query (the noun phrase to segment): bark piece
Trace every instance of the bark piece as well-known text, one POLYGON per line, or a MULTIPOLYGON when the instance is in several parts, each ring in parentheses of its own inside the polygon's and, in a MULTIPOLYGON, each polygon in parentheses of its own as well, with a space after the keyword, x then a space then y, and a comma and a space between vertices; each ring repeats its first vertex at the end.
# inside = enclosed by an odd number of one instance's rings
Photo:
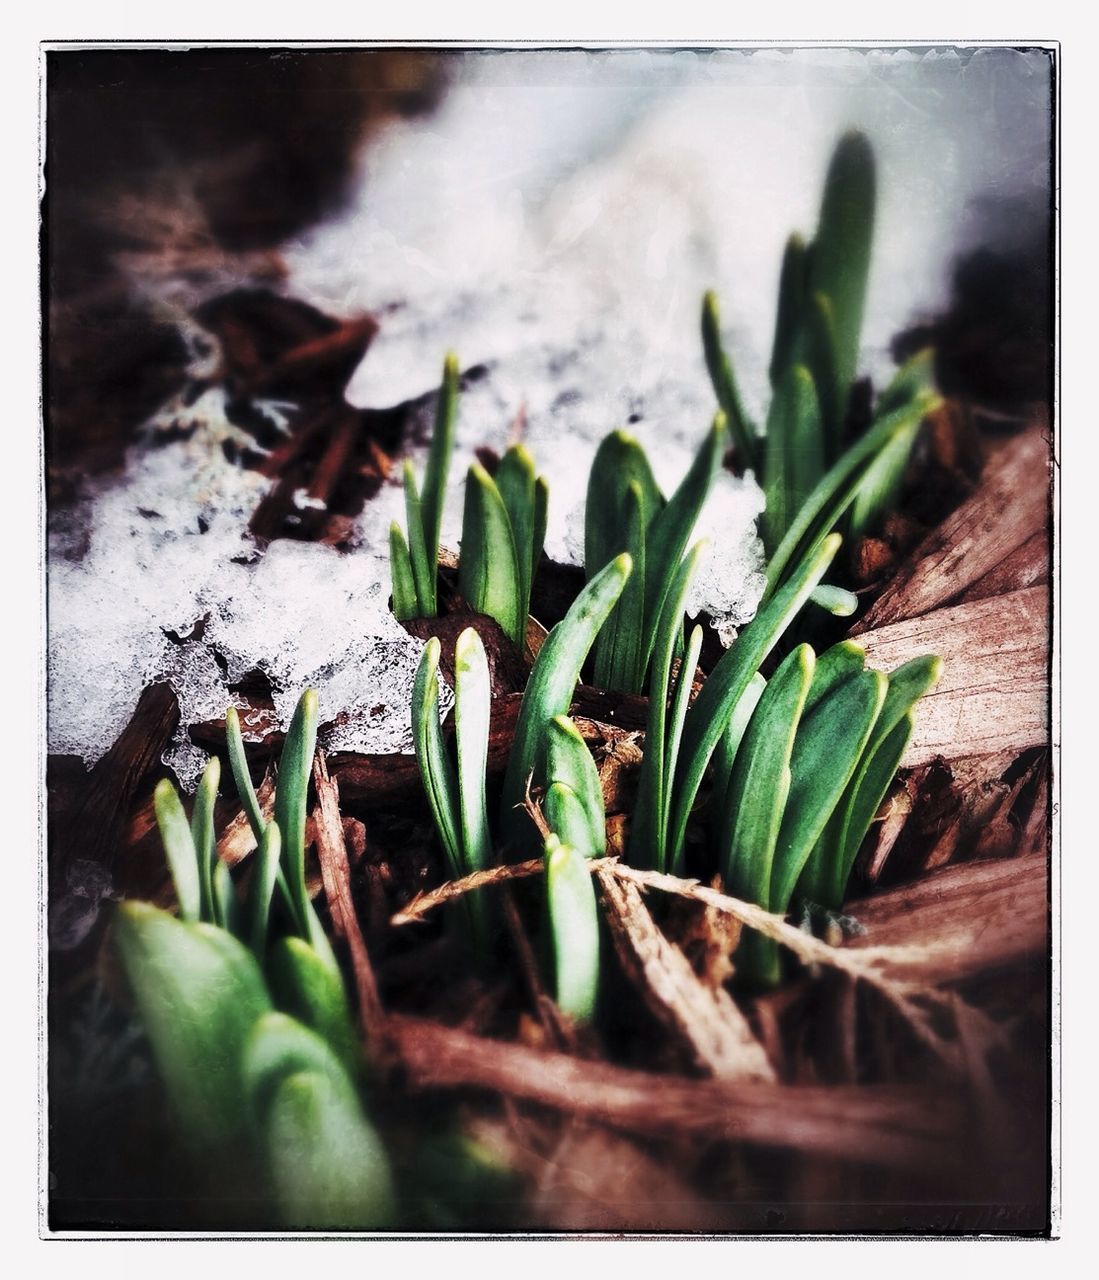
POLYGON ((975 862, 936 871, 912 884, 878 893, 869 899, 848 904, 847 909, 866 931, 849 942, 845 950, 882 946, 919 948, 910 962, 897 969, 906 978, 932 986, 953 983, 1028 960, 1044 960, 1048 950, 1049 880, 1045 856, 1031 856, 975 862))
POLYGON ((915 730, 902 764, 909 768, 941 757, 946 760, 1004 752, 1017 752, 1049 742, 1049 648, 1048 593, 1045 587, 1033 587, 1007 595, 937 610, 933 613, 884 626, 859 637, 870 666, 888 671, 921 654, 938 654, 944 661, 939 685, 917 705, 915 730))
POLYGON ((1008 560, 1035 536, 1049 527, 1051 446, 1045 433, 1032 429, 1008 443, 987 466, 979 489, 918 547, 904 568, 897 574, 864 617, 851 629, 854 635, 902 620, 921 616, 952 600, 1008 560))
POLYGON ((723 988, 710 988, 698 978, 683 952, 666 938, 653 921, 636 885, 618 879, 610 868, 596 870, 601 898, 619 961, 652 1013, 666 1030, 677 1039, 695 1065, 717 1079, 745 1082, 774 1081, 775 1075, 763 1049, 754 1036, 742 1012, 723 988))

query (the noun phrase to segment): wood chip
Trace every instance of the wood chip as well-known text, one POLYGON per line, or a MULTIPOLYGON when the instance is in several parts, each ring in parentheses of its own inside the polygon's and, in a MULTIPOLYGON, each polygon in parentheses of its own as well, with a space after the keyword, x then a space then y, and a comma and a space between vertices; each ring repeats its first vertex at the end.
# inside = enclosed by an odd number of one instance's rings
POLYGON ((941 869, 909 885, 876 893, 872 898, 848 904, 846 909, 866 931, 847 943, 844 951, 851 955, 873 947, 912 948, 910 959, 897 967, 907 978, 935 986, 951 984, 1025 961, 1045 963, 1048 949, 1048 868, 1045 856, 1031 856, 975 862, 941 869))
POLYGON ((907 563, 852 630, 853 635, 926 614, 952 600, 1021 551, 1024 546, 1049 526, 1051 507, 1050 474, 1051 454, 1049 439, 1041 430, 1032 429, 1009 443, 986 467, 980 488, 919 545, 907 563))
POLYGON ((944 660, 940 684, 918 703, 914 735, 902 763, 909 768, 941 757, 946 760, 1003 752, 1017 752, 1049 743, 1049 645, 1048 592, 1044 586, 935 611, 924 616, 894 623, 859 636, 870 666, 888 671, 921 654, 937 654, 944 660))

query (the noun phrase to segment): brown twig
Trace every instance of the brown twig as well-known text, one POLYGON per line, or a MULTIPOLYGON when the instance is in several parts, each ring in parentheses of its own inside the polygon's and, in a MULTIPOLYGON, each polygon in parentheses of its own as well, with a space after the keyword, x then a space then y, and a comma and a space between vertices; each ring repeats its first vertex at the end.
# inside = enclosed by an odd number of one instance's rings
POLYGON ((830 1158, 883 1166, 943 1169, 963 1146, 964 1115, 957 1099, 920 1086, 792 1086, 689 1079, 622 1068, 569 1055, 481 1037, 418 1018, 396 1015, 386 1022, 390 1045, 401 1062, 403 1079, 413 1089, 477 1088, 532 1102, 633 1133, 667 1136, 695 1134, 712 1141, 740 1141, 774 1148, 820 1153, 830 1158))
POLYGON ((338 785, 329 775, 323 751, 317 750, 313 771, 318 803, 314 813, 315 841, 326 895, 336 931, 346 942, 350 951, 358 998, 360 1018, 368 1049, 374 1049, 380 1041, 384 1016, 374 972, 358 921, 350 888, 350 871, 339 808, 338 785))
POLYGON ((476 872, 456 881, 448 882, 429 892, 418 892, 402 909, 390 918, 390 925, 396 927, 420 922, 434 909, 467 893, 487 886, 542 873, 544 864, 540 858, 517 864, 503 865, 476 872))

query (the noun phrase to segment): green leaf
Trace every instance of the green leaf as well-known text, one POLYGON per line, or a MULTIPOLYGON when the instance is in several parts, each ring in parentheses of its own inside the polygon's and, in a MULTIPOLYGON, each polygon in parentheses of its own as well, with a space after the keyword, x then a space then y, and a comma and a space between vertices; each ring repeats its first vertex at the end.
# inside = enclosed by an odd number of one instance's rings
POLYGON ((279 828, 282 845, 282 865, 301 934, 309 938, 311 907, 305 877, 305 833, 308 791, 315 750, 318 718, 317 693, 310 688, 301 695, 287 731, 281 756, 277 784, 274 818, 279 828))
POLYGON ((719 856, 724 880, 730 893, 769 908, 773 858, 791 781, 791 753, 816 660, 809 645, 801 644, 790 653, 767 684, 745 735, 725 798, 725 809, 719 827, 719 856))
POLYGON ((780 277, 778 302, 769 376, 773 390, 777 387, 796 357, 801 336, 805 298, 806 247, 801 235, 794 233, 788 239, 784 253, 780 277))
POLYGON ((491 862, 491 840, 488 824, 485 786, 491 698, 489 667, 483 644, 475 629, 467 628, 457 638, 455 653, 455 715, 463 865, 466 874, 485 869, 491 862))
POLYGON ((228 865, 219 859, 216 863, 212 878, 212 921, 238 938, 241 934, 241 911, 234 884, 228 865))
POLYGON ((228 752, 231 770, 240 801, 258 845, 261 841, 266 825, 258 799, 252 783, 241 731, 238 712, 235 707, 229 707, 226 712, 226 729, 228 752))
POLYGON ((912 734, 915 718, 908 712, 896 724, 874 752, 866 752, 860 768, 860 781, 849 801, 847 794, 834 812, 804 868, 797 885, 797 897, 826 909, 838 911, 842 906, 847 884, 860 846, 881 803, 889 789, 912 734))
POLYGON ((197 788, 190 828, 198 870, 200 886, 200 917, 207 922, 219 923, 215 909, 213 877, 217 859, 216 836, 214 828, 214 810, 220 778, 220 760, 215 756, 208 760, 197 788))
POLYGON ((494 480, 510 522, 515 547, 518 576, 518 608, 524 629, 529 610, 533 566, 531 550, 535 535, 536 511, 536 484, 535 465, 527 449, 520 444, 508 448, 501 461, 494 480))
POLYGON ((913 419, 901 430, 896 433, 869 464, 859 481, 849 517, 849 538, 858 538, 877 529, 885 515, 897 505, 909 461, 922 419, 913 419))
POLYGON ((252 951, 260 961, 265 957, 271 901, 280 869, 281 837, 277 822, 271 822, 261 836, 256 862, 249 891, 249 938, 252 951))
POLYGON ((752 678, 733 710, 726 729, 719 740, 714 756, 714 785, 713 810, 716 816, 715 826, 720 822, 729 803, 728 788, 731 783, 733 769, 748 725, 768 682, 758 671, 752 678))
POLYGON ((563 783, 575 795, 588 823, 589 834, 585 841, 557 830, 564 843, 574 844, 585 856, 602 856, 606 847, 605 812, 602 788, 597 768, 589 748, 572 720, 563 715, 554 717, 548 724, 546 748, 546 784, 563 783))
POLYGON ((551 834, 545 842, 545 870, 547 899, 552 938, 556 1002, 563 1012, 580 1022, 590 1021, 595 1013, 599 982, 599 918, 592 878, 581 854, 551 834))
POLYGON ((941 670, 941 659, 925 655, 902 665, 890 675, 883 705, 852 777, 804 871, 797 887, 800 895, 823 906, 838 910, 856 857, 866 832, 890 785, 912 732, 912 711, 919 699, 937 683, 941 670))
POLYGON ((438 666, 441 648, 439 640, 433 636, 426 644, 414 680, 412 700, 412 727, 415 752, 437 830, 445 852, 451 876, 457 880, 464 874, 461 835, 461 821, 457 787, 444 742, 439 717, 438 666))
POLYGON ((832 465, 842 450, 849 387, 843 384, 837 365, 838 356, 833 312, 829 298, 818 292, 809 297, 806 305, 804 339, 804 360, 812 375, 820 405, 822 444, 822 455, 826 467, 832 465))
MULTIPOLYGON (((696 625, 692 630, 685 654, 681 661, 665 733, 663 776, 670 780, 674 775, 684 723, 689 704, 693 681, 701 649, 703 634, 701 626, 696 625)), ((666 788, 663 795, 663 806, 660 818, 661 828, 666 831, 669 823, 671 803, 670 788, 666 788)))
POLYGON ((843 640, 828 649, 817 658, 812 681, 802 715, 807 716, 825 696, 841 684, 863 671, 865 664, 865 650, 854 640, 843 640))
POLYGON ((665 598, 663 612, 655 629, 655 646, 651 668, 645 746, 629 840, 630 861, 633 865, 663 871, 666 867, 667 821, 672 774, 665 771, 668 758, 666 750, 666 726, 671 667, 678 640, 682 632, 686 599, 695 570, 706 544, 701 540, 691 550, 678 567, 671 589, 665 598))
POLYGON ((392 1177, 384 1147, 366 1118, 349 1079, 321 1040, 292 1019, 272 1013, 260 1021, 247 1049, 245 1067, 256 1112, 256 1122, 266 1166, 283 1225, 295 1229, 377 1230, 392 1224, 395 1210, 392 1177))
POLYGON ((702 313, 702 336, 706 364, 716 396, 727 421, 738 460, 743 467, 759 472, 760 459, 759 442, 755 428, 744 411, 734 375, 731 361, 723 348, 720 335, 720 319, 717 295, 711 290, 704 295, 702 313))
POLYGON ((341 974, 329 966, 304 939, 286 936, 272 947, 268 959, 267 969, 273 996, 278 1007, 317 1033, 338 1057, 350 1077, 356 1080, 362 1067, 362 1057, 341 974))
POLYGON ((803 867, 852 776, 884 701, 887 683, 885 676, 875 671, 864 671, 838 686, 813 712, 802 717, 791 760, 791 783, 776 847, 768 908, 774 912, 785 912, 803 867))
POLYGON ((594 644, 593 680, 600 687, 636 693, 643 684, 643 673, 638 673, 643 647, 641 635, 645 624, 646 567, 644 560, 646 534, 655 516, 666 503, 655 482, 646 455, 636 439, 620 429, 607 435, 598 448, 590 470, 585 509, 585 569, 589 579, 622 551, 632 556, 634 568, 622 597, 594 644))
POLYGON ((406 459, 403 465, 403 472, 409 552, 418 605, 417 616, 430 617, 436 614, 436 592, 435 587, 437 566, 432 564, 425 537, 423 509, 411 461, 406 459))
POLYGON ((113 937, 184 1140, 201 1159, 208 1162, 217 1152, 232 1152, 244 1135, 247 1115, 241 1104, 243 1083, 241 1061, 244 1045, 257 1019, 271 1007, 260 970, 251 954, 226 932, 209 925, 183 923, 147 903, 125 902, 118 907, 114 920, 113 937))
POLYGON ((849 617, 855 612, 858 606, 858 597, 848 590, 833 585, 821 584, 813 592, 810 597, 812 602, 836 617, 849 617))
POLYGON ((525 614, 522 610, 521 589, 515 542, 508 513, 496 484, 480 464, 475 462, 470 467, 467 479, 459 567, 459 590, 473 610, 492 616, 521 649, 524 640, 525 614))
POLYGON ((596 639, 593 651, 593 679, 598 687, 629 692, 639 692, 643 681, 641 666, 644 647, 644 624, 646 569, 646 527, 644 501, 640 485, 632 480, 624 496, 622 507, 622 550, 631 556, 634 568, 618 602, 596 639))
POLYGON ((768 415, 764 462, 766 506, 762 523, 765 545, 771 551, 778 546, 793 517, 819 480, 823 469, 820 410, 812 377, 803 365, 795 364, 783 376, 775 392, 768 415))
POLYGON ((837 375, 844 392, 844 408, 847 391, 856 374, 858 354, 875 219, 875 163, 870 144, 864 135, 853 131, 846 134, 837 145, 827 173, 817 231, 810 250, 808 266, 809 293, 821 293, 830 300, 835 326, 837 375))
POLYGON ((624 502, 632 484, 640 488, 643 520, 645 529, 666 502, 656 483, 644 451, 633 435, 617 429, 604 438, 596 452, 589 475, 585 508, 585 544, 584 559, 586 574, 590 579, 617 555, 626 549, 624 531, 624 502))
POLYGON ((518 847, 529 841, 529 822, 514 808, 523 802, 528 776, 543 769, 547 725, 555 716, 567 714, 584 659, 600 629, 620 595, 632 569, 632 561, 626 553, 615 558, 582 589, 563 620, 550 630, 535 662, 522 701, 503 788, 501 823, 508 839, 518 847))
POLYGON ((642 653, 641 671, 647 672, 656 641, 656 633, 666 598, 672 588, 688 542, 721 463, 726 443, 724 416, 719 414, 714 421, 704 443, 679 487, 649 525, 646 549, 645 624, 645 646, 642 653))
POLYGON ((179 905, 180 915, 184 921, 198 921, 202 916, 202 892, 198 858, 190 828, 182 804, 173 784, 166 778, 159 781, 154 792, 154 810, 179 905))
POLYGON ((840 546, 840 535, 833 534, 823 539, 813 554, 805 558, 769 602, 765 604, 712 671, 687 715, 676 773, 667 848, 669 864, 673 874, 681 874, 687 822, 709 762, 736 705, 766 657, 827 570, 840 546))
POLYGON ((878 399, 875 411, 877 418, 902 407, 926 392, 935 395, 934 349, 928 347, 920 350, 901 365, 878 399))
POLYGON ((548 516, 548 487, 544 477, 538 477, 535 486, 535 506, 534 525, 531 546, 531 564, 530 577, 531 591, 533 591, 533 585, 541 559, 547 530, 548 516))
POLYGON ((419 612, 419 605, 408 546, 398 523, 394 520, 390 527, 389 541, 393 608, 394 615, 401 621, 417 617, 419 612))
POLYGON ((887 414, 873 425, 870 430, 845 452, 823 477, 801 507, 768 564, 764 603, 772 596, 787 576, 788 567, 815 553, 824 537, 830 533, 856 496, 859 481, 866 466, 898 432, 906 430, 913 420, 919 421, 937 400, 931 395, 912 401, 887 414))
POLYGON ((450 460, 453 452, 459 383, 459 371, 457 357, 451 351, 445 358, 442 382, 437 403, 434 428, 425 471, 422 498, 422 519, 423 543, 430 570, 430 587, 431 615, 435 612, 437 593, 437 575, 439 540, 450 460))
POLYGON ((550 830, 564 843, 575 849, 585 859, 603 857, 606 851, 605 830, 597 835, 594 829, 593 816, 573 789, 563 782, 553 782, 547 788, 544 801, 544 815, 550 830))

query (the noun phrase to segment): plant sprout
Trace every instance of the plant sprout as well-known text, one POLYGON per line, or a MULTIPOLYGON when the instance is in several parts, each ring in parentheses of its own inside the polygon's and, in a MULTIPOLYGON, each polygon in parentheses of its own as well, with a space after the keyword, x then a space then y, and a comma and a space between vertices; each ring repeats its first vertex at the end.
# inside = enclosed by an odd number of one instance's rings
POLYGON ((521 651, 525 642, 533 578, 542 553, 547 526, 548 490, 544 479, 536 476, 532 457, 522 445, 514 445, 505 454, 493 479, 479 462, 471 465, 467 478, 459 566, 459 590, 466 601, 475 611, 494 617, 521 651))
POLYGON ((627 551, 633 559, 634 570, 619 602, 594 644, 594 682, 603 688, 642 693, 656 644, 659 621, 693 528, 719 468, 726 444, 725 414, 718 414, 691 468, 672 497, 667 500, 656 485, 648 459, 637 440, 621 430, 606 436, 595 456, 589 477, 585 522, 585 566, 590 578, 616 554, 627 551))
MULTIPOLYGON (((526 448, 520 444, 507 449, 493 478, 479 461, 472 464, 467 475, 457 584, 464 599, 475 611, 494 617, 520 650, 525 642, 532 584, 545 540, 549 491, 526 448)), ((459 381, 458 361, 452 352, 446 358, 422 493, 418 489, 411 461, 403 465, 408 540, 395 521, 390 527, 390 555, 394 614, 401 620, 438 615, 437 577, 439 540, 448 471, 453 450, 459 381)))
POLYGON ((402 620, 418 617, 432 617, 437 615, 437 575, 439 540, 448 470, 453 448, 459 384, 459 366, 454 352, 446 356, 422 492, 418 490, 411 461, 404 462, 404 479, 408 540, 395 521, 390 528, 390 551, 394 614, 402 620))
MULTIPOLYGON (((675 874, 683 874, 687 823, 711 758, 721 743, 728 755, 730 727, 742 698, 753 696, 758 669, 827 570, 839 546, 839 535, 831 535, 761 610, 714 667, 693 704, 686 708, 692 674, 683 662, 670 720, 667 707, 672 656, 682 623, 682 606, 700 551, 698 547, 681 564, 660 623, 657 660, 653 665, 646 738, 634 830, 629 843, 632 862, 675 874)), ((697 655, 698 639, 693 639, 691 649, 697 655)))
MULTIPOLYGON (((435 636, 427 642, 415 678, 412 699, 412 723, 415 751, 437 831, 445 853, 450 873, 456 879, 491 865, 491 840, 488 826, 486 796, 486 766, 489 729, 490 681, 487 659, 481 639, 474 628, 466 628, 457 639, 455 650, 455 711, 457 768, 452 764, 440 726, 438 669, 441 647, 435 636)), ((487 944, 486 927, 480 894, 465 897, 472 927, 482 947, 487 944)))
POLYGON ((229 707, 226 716, 228 751, 237 790, 258 845, 247 904, 240 904, 228 866, 218 858, 213 809, 221 768, 217 757, 210 759, 197 789, 192 820, 188 825, 179 795, 168 778, 156 785, 154 806, 183 921, 216 926, 247 945, 263 968, 281 1006, 328 1039, 354 1076, 358 1074, 360 1057, 342 975, 305 885, 305 820, 309 780, 316 740, 317 700, 315 692, 307 689, 299 701, 285 739, 276 791, 274 820, 265 824, 249 775, 237 710, 229 707), (290 934, 272 939, 276 902, 278 917, 290 934))
MULTIPOLYGON (((842 642, 817 659, 810 645, 800 644, 786 657, 762 692, 725 778, 715 780, 721 799, 716 825, 716 839, 722 876, 729 891, 778 914, 786 914, 794 895, 821 908, 839 910, 856 854, 893 777, 911 733, 915 702, 935 684, 941 664, 936 657, 917 658, 889 675, 864 669, 864 651, 852 642, 842 642)), ((778 980, 778 947, 759 934, 748 933, 742 945, 740 970, 758 985, 778 980)))
POLYGON ((388 1224, 393 1212, 392 1180, 385 1151, 362 1109, 355 1084, 340 1053, 302 1022, 276 1011, 255 955, 224 929, 208 923, 178 920, 148 903, 121 903, 115 918, 114 937, 182 1137, 217 1180, 245 1180, 256 1186, 258 1199, 271 1201, 279 1224, 286 1227, 374 1229, 388 1224))
POLYGON ((501 827, 505 840, 517 850, 530 842, 530 825, 520 812, 529 778, 542 775, 545 767, 549 728, 555 717, 567 715, 584 660, 629 579, 634 565, 629 554, 619 554, 584 586, 563 619, 550 630, 538 654, 525 689, 504 781, 501 805, 501 827))
MULTIPOLYGON (((763 435, 743 411, 731 361, 722 345, 717 297, 710 291, 703 301, 702 334, 706 361, 717 398, 728 419, 741 462, 759 477, 767 502, 760 529, 769 561, 764 601, 783 584, 797 564, 846 518, 846 533, 854 538, 872 529, 895 500, 921 420, 940 403, 931 386, 931 353, 922 351, 903 366, 879 398, 869 430, 853 443, 847 436, 849 394, 856 371, 875 217, 875 162, 868 140, 854 131, 844 136, 836 147, 827 174, 816 235, 808 246, 796 233, 788 241, 783 261, 769 374, 772 396, 763 435)), ((847 616, 857 603, 849 592, 823 585, 814 592, 816 602, 832 612, 847 616)))
POLYGON ((546 896, 552 946, 555 1001, 562 1011, 577 1021, 586 1022, 594 1017, 599 986, 600 965, 599 944, 599 916, 592 879, 581 852, 552 833, 546 839, 544 849, 546 896))

